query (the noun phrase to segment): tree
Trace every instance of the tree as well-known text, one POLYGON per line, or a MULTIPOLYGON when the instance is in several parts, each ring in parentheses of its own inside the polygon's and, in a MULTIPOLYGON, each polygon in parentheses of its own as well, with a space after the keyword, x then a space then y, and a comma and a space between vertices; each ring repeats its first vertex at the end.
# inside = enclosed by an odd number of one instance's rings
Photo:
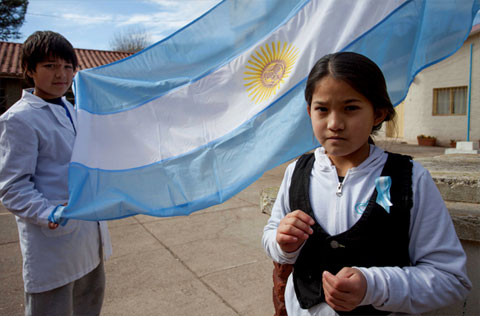
POLYGON ((28 4, 28 0, 1 0, 0 5, 0 40, 5 41, 9 39, 17 39, 21 37, 21 33, 17 30, 23 25, 28 4))
POLYGON ((134 53, 139 51, 145 48, 150 45, 150 34, 147 33, 144 28, 138 27, 131 27, 121 31, 114 34, 113 38, 110 42, 110 46, 112 50, 126 52, 130 52, 134 53))

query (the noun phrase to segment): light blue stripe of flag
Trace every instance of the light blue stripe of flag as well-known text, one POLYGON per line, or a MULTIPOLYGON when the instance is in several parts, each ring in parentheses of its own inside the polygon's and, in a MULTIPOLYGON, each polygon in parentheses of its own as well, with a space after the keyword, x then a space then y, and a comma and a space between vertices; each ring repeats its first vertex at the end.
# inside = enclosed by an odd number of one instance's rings
MULTIPOLYGON (((172 157, 147 166, 124 170, 93 169, 78 163, 71 163, 69 178, 70 201, 68 207, 56 218, 72 218, 90 220, 114 219, 139 214, 159 216, 185 215, 197 210, 226 201, 260 177, 264 172, 318 146, 312 133, 303 95, 306 73, 297 84, 263 111, 222 137, 179 156, 172 157)), ((93 113, 105 114, 130 109, 195 80, 226 64, 245 49, 259 41, 290 18, 309 1, 271 1, 257 8, 256 1, 247 1, 244 7, 241 0, 223 2, 206 15, 168 39, 126 60, 113 65, 80 72, 76 81, 77 98, 80 108, 93 113), (210 31, 227 42, 211 42, 210 31), (242 8, 241 15, 230 15, 238 8, 242 8), (238 32, 242 33, 230 41, 229 37, 238 32)), ((468 35, 475 15, 479 8, 479 0, 471 1, 409 1, 343 49, 364 54, 376 61, 385 73, 392 101, 397 104, 404 98, 415 75, 422 69, 451 55, 461 46, 468 35)), ((319 37, 317 45, 328 45, 319 37)))
POLYGON ((386 78, 390 98, 395 105, 399 104, 406 96, 408 89, 416 74, 425 68, 450 56, 461 46, 468 35, 473 23, 472 20, 479 9, 479 1, 410 1, 379 26, 349 46, 344 50, 359 52, 374 60, 381 68, 386 78))

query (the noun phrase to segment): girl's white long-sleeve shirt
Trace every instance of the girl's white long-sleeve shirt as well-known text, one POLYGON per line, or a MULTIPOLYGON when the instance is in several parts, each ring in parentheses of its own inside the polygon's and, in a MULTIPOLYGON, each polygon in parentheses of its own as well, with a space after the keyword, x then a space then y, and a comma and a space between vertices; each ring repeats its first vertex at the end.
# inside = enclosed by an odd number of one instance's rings
MULTIPOLYGON (((404 267, 357 267, 364 275, 367 281, 367 291, 360 305, 372 305, 377 309, 401 313, 416 314, 443 307, 465 298, 471 288, 471 284, 466 273, 466 256, 457 236, 451 219, 442 197, 428 171, 413 160, 413 205, 411 210, 409 234, 409 253, 412 266, 404 267)), ((360 165, 347 171, 340 190, 342 194, 338 197, 339 181, 335 167, 325 153, 323 147, 315 150, 315 160, 310 179, 310 200, 315 219, 329 235, 337 235, 351 228, 362 215, 364 209, 375 188, 375 179, 380 176, 388 155, 378 147, 371 145, 369 157, 360 165)), ((265 251, 275 262, 294 264, 301 248, 292 253, 283 252, 276 241, 276 232, 281 219, 291 211, 289 205, 289 188, 296 161, 288 166, 269 220, 265 227, 262 241, 265 251)), ((293 284, 292 275, 289 276, 285 292, 285 301, 288 315, 337 315, 325 302, 306 310, 302 309, 298 303, 293 284)))

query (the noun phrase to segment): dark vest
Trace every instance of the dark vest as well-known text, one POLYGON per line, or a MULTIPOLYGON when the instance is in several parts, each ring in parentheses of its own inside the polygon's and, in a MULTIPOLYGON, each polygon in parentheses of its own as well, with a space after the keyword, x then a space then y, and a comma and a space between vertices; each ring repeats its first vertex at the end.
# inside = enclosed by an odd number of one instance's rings
MULTIPOLYGON (((314 232, 305 243, 294 265, 293 274, 294 288, 301 307, 306 309, 325 301, 322 283, 322 273, 325 269, 334 275, 344 267, 359 266, 359 267, 410 266, 410 260, 408 250, 409 242, 410 210, 412 206, 412 163, 410 157, 397 154, 388 153, 388 158, 382 171, 382 176, 390 176, 392 181, 390 190, 392 206, 389 213, 376 203, 377 191, 375 189, 361 218, 348 230, 332 237, 316 222, 312 227, 314 232)), ((299 209, 305 212, 315 219, 310 203, 309 193, 311 172, 315 159, 313 154, 305 154, 298 160, 293 174, 289 191, 291 211, 299 209)), ((391 313, 377 310, 369 305, 359 307, 349 312, 336 312, 341 315, 385 315, 391 313)))

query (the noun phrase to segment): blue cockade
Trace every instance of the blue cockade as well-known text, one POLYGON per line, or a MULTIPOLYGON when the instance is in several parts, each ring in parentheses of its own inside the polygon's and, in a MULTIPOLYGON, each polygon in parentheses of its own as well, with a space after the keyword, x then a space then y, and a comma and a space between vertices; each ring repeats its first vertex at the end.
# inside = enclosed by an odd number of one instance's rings
POLYGON ((392 182, 391 178, 388 176, 382 176, 375 179, 375 185, 377 192, 377 196, 376 203, 383 207, 387 213, 390 213, 390 206, 394 205, 390 202, 390 190, 392 182))

